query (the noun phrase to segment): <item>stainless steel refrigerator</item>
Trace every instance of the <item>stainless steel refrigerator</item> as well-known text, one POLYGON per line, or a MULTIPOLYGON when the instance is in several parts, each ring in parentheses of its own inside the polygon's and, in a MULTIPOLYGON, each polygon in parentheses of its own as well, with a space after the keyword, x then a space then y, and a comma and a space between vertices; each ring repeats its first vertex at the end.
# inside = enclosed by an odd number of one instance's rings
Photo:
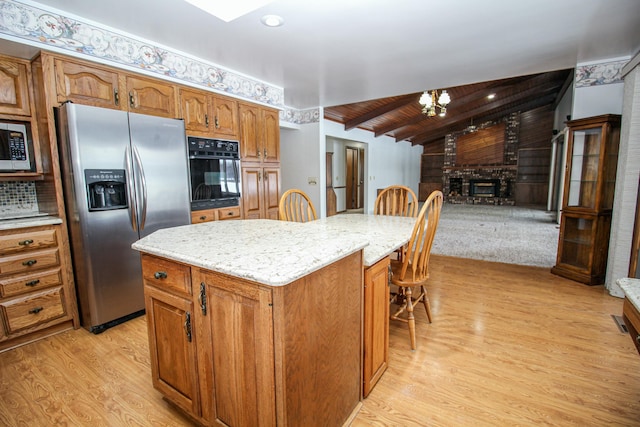
POLYGON ((57 125, 63 176, 63 184, 77 292, 82 326, 97 334, 109 327, 144 313, 144 299, 140 255, 130 247, 133 242, 159 229, 190 224, 189 187, 186 138, 183 121, 76 104, 67 103, 57 109, 57 125))

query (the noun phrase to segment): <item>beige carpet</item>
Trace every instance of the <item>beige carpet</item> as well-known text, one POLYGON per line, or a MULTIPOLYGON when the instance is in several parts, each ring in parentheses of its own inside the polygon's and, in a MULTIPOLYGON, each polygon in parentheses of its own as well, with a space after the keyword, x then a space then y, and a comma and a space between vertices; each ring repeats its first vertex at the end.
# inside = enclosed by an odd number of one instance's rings
POLYGON ((444 203, 440 221, 431 253, 451 256, 514 264, 547 267, 555 266, 559 231, 559 226, 554 221, 553 213, 542 210, 505 206, 461 205, 444 203))

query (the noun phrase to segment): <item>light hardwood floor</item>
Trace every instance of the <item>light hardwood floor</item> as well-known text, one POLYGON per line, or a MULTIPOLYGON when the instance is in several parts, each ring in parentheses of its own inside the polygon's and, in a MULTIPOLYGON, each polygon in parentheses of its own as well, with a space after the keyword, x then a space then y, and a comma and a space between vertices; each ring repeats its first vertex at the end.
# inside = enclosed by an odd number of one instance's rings
MULTIPOLYGON (((364 403, 352 426, 640 426, 640 358, 628 335, 620 332, 610 315, 621 314, 622 300, 608 295, 602 286, 590 287, 552 275, 547 269, 432 256, 432 276, 429 288, 434 322, 427 325, 424 310, 416 309, 418 349, 411 352, 405 324, 392 323, 390 329, 390 367, 364 403)), ((151 385, 145 320, 142 316, 96 336, 84 330, 72 331, 0 354, 0 426, 177 426, 190 425, 187 419, 165 402, 151 385)))

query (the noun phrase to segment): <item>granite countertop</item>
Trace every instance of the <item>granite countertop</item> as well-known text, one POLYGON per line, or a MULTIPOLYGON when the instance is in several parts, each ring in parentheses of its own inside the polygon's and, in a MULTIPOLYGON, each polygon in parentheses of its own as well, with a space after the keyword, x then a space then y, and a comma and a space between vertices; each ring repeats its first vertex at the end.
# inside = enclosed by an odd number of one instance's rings
POLYGON ((42 216, 27 217, 23 218, 5 219, 0 219, 0 230, 7 230, 16 229, 49 225, 61 224, 62 220, 58 217, 46 215, 40 215, 42 216))
POLYGON ((306 223, 310 226, 322 228, 328 232, 333 232, 357 238, 365 238, 369 244, 364 249, 364 265, 368 267, 373 265, 380 260, 404 245, 409 241, 416 219, 404 217, 360 214, 341 214, 306 223))
POLYGON ((257 220, 239 220, 217 221, 182 226, 159 230, 133 244, 132 248, 139 251, 219 272, 273 286, 282 286, 288 284, 365 247, 369 242, 365 237, 341 233, 322 227, 313 227, 308 224, 264 219, 257 220))
POLYGON ((616 283, 621 287, 624 292, 627 299, 633 304, 636 309, 640 312, 640 279, 630 278, 617 279, 616 283))

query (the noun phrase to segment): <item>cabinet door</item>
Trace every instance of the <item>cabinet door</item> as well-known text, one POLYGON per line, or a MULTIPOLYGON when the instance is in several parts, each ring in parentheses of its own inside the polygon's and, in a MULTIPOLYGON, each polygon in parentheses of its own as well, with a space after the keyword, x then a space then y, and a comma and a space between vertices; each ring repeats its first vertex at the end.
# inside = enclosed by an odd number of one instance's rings
POLYGON ((114 109, 121 109, 118 76, 116 71, 89 66, 85 63, 56 59, 54 63, 56 79, 56 86, 57 100, 60 104, 65 101, 71 101, 75 103, 114 109))
POLYGON ((262 148, 259 141, 260 135, 258 126, 259 120, 259 111, 258 107, 245 104, 239 104, 240 135, 241 141, 240 145, 241 159, 248 162, 260 162, 261 160, 262 148))
POLYGON ((131 76, 126 76, 126 83, 129 107, 129 111, 138 113, 171 118, 177 117, 175 88, 172 84, 168 83, 131 76))
POLYGON ((279 120, 278 111, 263 109, 262 111, 261 118, 263 146, 263 162, 268 163, 280 163, 280 137, 279 120))
POLYGON ((31 116, 29 98, 28 73, 26 64, 11 60, 0 56, 0 94, 0 113, 3 114, 31 116))
POLYGON ((211 98, 213 106, 213 133, 216 138, 239 140, 238 110, 238 104, 235 100, 227 98, 213 96, 211 98))
POLYGON ((192 301, 160 290, 152 286, 145 285, 145 304, 147 319, 151 360, 153 386, 171 401, 195 417, 200 417, 200 405, 198 387, 198 377, 195 336, 192 325, 194 312, 192 301))
POLYGON ((184 89, 180 89, 180 93, 181 115, 185 122, 185 128, 187 131, 207 133, 210 131, 210 126, 211 114, 209 100, 209 96, 206 92, 184 89))
POLYGON ((245 219, 257 219, 262 217, 263 205, 262 167, 242 167, 242 197, 243 215, 245 219))
POLYGON ((264 210, 263 218, 278 220, 278 212, 280 193, 280 167, 265 167, 263 170, 263 194, 264 199, 263 203, 265 211, 264 210))
POLYGON ((243 281, 218 274, 205 272, 201 274, 199 282, 205 283, 208 310, 197 318, 203 321, 204 336, 209 339, 202 339, 210 346, 200 354, 206 354, 209 366, 212 370, 207 376, 212 383, 210 387, 213 391, 211 406, 211 421, 231 426, 275 426, 275 384, 273 339, 272 302, 271 291, 243 281))
POLYGON ((388 257, 365 269, 364 276, 364 319, 363 367, 363 397, 367 396, 385 371, 388 365, 389 315, 389 296, 388 277, 389 259, 388 257))

